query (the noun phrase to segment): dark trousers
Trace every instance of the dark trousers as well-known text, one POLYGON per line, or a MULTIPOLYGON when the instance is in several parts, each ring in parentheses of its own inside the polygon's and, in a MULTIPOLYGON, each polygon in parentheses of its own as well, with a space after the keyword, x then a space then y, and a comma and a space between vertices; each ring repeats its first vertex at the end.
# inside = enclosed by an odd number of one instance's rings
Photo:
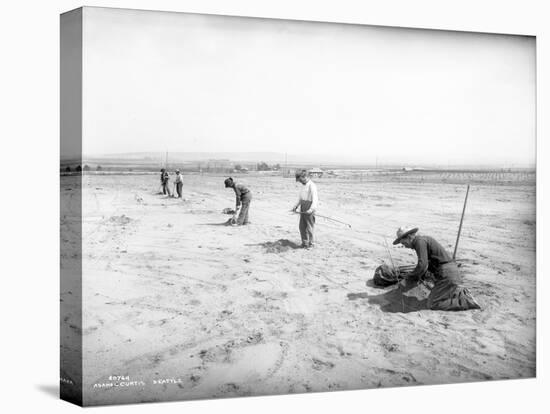
POLYGON ((178 198, 182 198, 182 193, 183 183, 181 182, 177 182, 176 185, 176 189, 178 196, 178 198))
POLYGON ((248 224, 249 220, 249 209, 252 197, 250 193, 250 192, 242 196, 241 203, 241 209, 239 215, 237 219, 237 224, 241 225, 245 225, 248 224))
POLYGON ((169 187, 169 182, 167 181, 163 182, 162 183, 162 190, 164 195, 171 195, 169 187))
POLYGON ((428 307, 433 310, 454 311, 473 309, 479 309, 479 306, 468 290, 460 285, 461 281, 461 277, 457 266, 455 262, 450 262, 439 266, 434 272, 434 275, 436 280, 428 298, 428 307))
POLYGON ((300 215, 299 228, 303 245, 309 246, 313 245, 314 240, 314 236, 315 214, 304 214, 311 206, 311 201, 302 201, 300 207, 301 214, 300 215))

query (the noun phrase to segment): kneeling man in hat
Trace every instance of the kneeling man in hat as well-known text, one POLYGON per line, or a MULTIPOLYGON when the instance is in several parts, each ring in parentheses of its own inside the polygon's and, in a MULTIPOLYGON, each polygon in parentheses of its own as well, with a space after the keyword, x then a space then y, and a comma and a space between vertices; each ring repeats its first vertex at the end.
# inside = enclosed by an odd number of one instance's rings
POLYGON ((410 228, 400 227, 397 231, 397 237, 394 241, 393 245, 402 244, 405 248, 415 249, 418 259, 418 263, 414 270, 404 276, 404 280, 400 282, 404 287, 411 281, 418 281, 428 270, 435 276, 435 284, 428 297, 428 309, 437 310, 456 311, 472 309, 480 309, 480 307, 466 288, 460 286, 461 278, 456 263, 450 254, 432 237, 418 234, 418 228, 410 228))

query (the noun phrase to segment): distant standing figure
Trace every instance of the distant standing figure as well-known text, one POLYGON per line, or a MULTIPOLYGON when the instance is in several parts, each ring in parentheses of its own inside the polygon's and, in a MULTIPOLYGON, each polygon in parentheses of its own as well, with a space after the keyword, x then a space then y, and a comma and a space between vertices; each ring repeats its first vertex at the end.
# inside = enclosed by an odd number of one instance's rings
POLYGON ((236 197, 236 202, 235 213, 233 217, 237 225, 245 225, 249 224, 249 210, 250 204, 252 197, 250 190, 241 184, 235 183, 233 179, 229 176, 224 182, 226 188, 231 188, 234 190, 236 197))
POLYGON ((416 281, 429 270, 435 276, 435 284, 428 297, 428 308, 433 310, 458 311, 472 309, 480 309, 480 307, 466 288, 460 286, 461 279, 457 265, 450 254, 433 238, 429 236, 417 235, 418 228, 407 229, 402 227, 397 230, 397 237, 393 243, 395 245, 400 243, 405 247, 415 250, 418 258, 418 263, 414 270, 404 276, 404 280, 401 281, 402 286, 407 286, 409 281, 416 281))
POLYGON ((177 198, 182 198, 183 180, 183 178, 180 172, 180 170, 177 170, 175 171, 176 175, 175 179, 176 189, 178 196, 177 198))
POLYGON ((161 182, 163 194, 171 196, 170 190, 169 187, 169 175, 167 171, 163 168, 162 170, 161 168, 161 182))
POLYGON ((295 173, 296 181, 300 182, 303 186, 300 191, 298 201, 292 210, 293 212, 297 212, 298 207, 300 207, 300 214, 299 229, 301 236, 303 248, 310 248, 314 246, 314 238, 315 212, 318 207, 318 194, 316 184, 310 179, 306 170, 300 170, 295 173))

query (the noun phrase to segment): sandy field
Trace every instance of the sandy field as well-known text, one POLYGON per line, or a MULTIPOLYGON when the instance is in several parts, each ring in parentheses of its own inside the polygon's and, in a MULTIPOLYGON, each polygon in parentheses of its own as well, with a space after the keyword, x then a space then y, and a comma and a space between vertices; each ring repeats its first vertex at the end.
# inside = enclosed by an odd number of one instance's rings
MULTIPOLYGON (((483 309, 464 312, 440 312, 423 309, 425 304, 412 297, 401 298, 395 287, 380 289, 369 282, 377 265, 389 261, 385 240, 389 244, 394 263, 401 265, 417 263, 414 251, 390 245, 400 225, 418 225, 420 233, 433 236, 453 252, 469 174, 377 175, 351 180, 325 178, 317 180, 320 200, 319 213, 351 223, 352 229, 317 217, 315 249, 299 249, 298 217, 287 212, 297 200, 299 185, 293 178, 250 174, 235 177, 253 190, 249 226, 229 227, 222 224, 230 217, 222 213, 223 208, 234 207, 234 192, 224 188, 222 176, 184 175, 184 200, 159 195, 159 175, 87 175, 83 176, 82 325, 85 404, 99 404, 294 393, 535 377, 535 185, 531 179, 506 180, 498 175, 472 181, 458 254, 465 283, 483 309)), ((62 200, 70 211, 74 177, 61 177, 62 200)), ((80 329, 77 310, 63 315, 63 330, 80 329)), ((61 267, 70 267, 71 251, 62 252, 61 267)), ((69 231, 75 220, 61 216, 61 228, 69 231)), ((60 300, 70 301, 75 292, 64 289, 60 300)))

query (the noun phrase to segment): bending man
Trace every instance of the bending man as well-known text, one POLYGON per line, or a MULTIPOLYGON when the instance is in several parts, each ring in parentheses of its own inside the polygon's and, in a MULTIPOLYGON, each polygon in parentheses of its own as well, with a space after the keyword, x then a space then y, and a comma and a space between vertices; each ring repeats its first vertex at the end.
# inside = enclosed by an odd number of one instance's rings
POLYGON ((166 195, 171 196, 170 190, 169 187, 169 175, 167 171, 163 168, 161 170, 161 182, 163 194, 166 195))
POLYGON ((231 188, 234 190, 236 197, 236 202, 235 213, 233 219, 236 225, 244 225, 249 224, 248 216, 249 212, 249 208, 252 197, 250 190, 241 184, 235 183, 233 179, 230 177, 224 180, 225 188, 231 188))
POLYGON ((418 235, 418 228, 406 229, 402 227, 397 230, 397 237, 393 243, 395 245, 401 243, 405 248, 415 249, 418 259, 418 263, 414 270, 404 276, 404 280, 400 282, 402 286, 406 287, 410 281, 417 281, 429 270, 435 276, 435 284, 428 297, 428 308, 434 310, 458 311, 472 309, 481 309, 479 306, 466 288, 460 286, 461 279, 457 265, 450 255, 433 237, 418 235))
POLYGON ((306 170, 300 170, 295 173, 296 181, 299 181, 303 185, 300 191, 298 201, 292 210, 293 212, 297 212, 298 207, 300 207, 299 215, 300 213, 299 230, 301 235, 302 245, 303 248, 310 248, 314 246, 314 238, 315 212, 318 206, 318 197, 317 188, 314 182, 310 179, 306 170))

